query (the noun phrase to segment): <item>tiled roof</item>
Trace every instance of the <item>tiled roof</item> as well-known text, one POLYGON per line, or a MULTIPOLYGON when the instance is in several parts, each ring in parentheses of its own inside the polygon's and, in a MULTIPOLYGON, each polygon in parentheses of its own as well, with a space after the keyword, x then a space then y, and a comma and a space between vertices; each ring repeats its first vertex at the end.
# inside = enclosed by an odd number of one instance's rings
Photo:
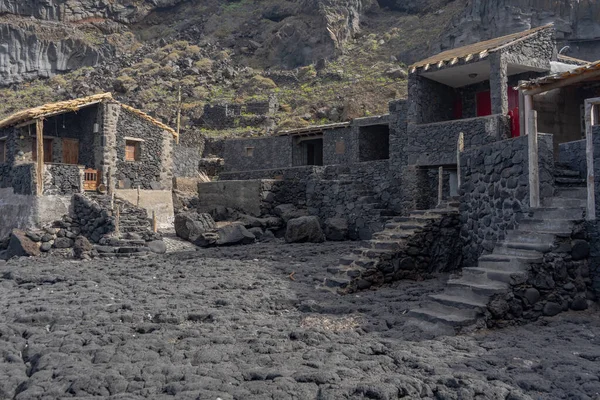
POLYGON ((454 64, 462 59, 469 61, 474 58, 478 58, 482 59, 488 56, 492 52, 511 44, 527 38, 541 31, 553 28, 551 24, 524 31, 504 36, 462 47, 449 50, 420 61, 414 64, 409 67, 411 72, 415 72, 418 68, 436 65, 441 66, 446 63, 454 64))

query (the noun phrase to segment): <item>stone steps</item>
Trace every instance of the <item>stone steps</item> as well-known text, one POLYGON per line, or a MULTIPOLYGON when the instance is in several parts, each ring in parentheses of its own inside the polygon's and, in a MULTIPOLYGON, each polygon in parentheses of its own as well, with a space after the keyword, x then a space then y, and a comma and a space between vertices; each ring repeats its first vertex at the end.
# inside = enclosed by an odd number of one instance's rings
MULTIPOLYGON (((570 238, 575 222, 583 218, 585 202, 587 195, 586 189, 579 186, 567 187, 561 186, 556 191, 556 196, 545 200, 545 207, 532 210, 533 216, 522 219, 518 228, 507 232, 504 240, 496 243, 491 254, 480 255, 477 267, 463 268, 461 277, 450 279, 444 292, 429 296, 430 300, 417 309, 409 311, 408 315, 422 322, 441 324, 446 325, 456 332, 467 327, 483 326, 487 306, 495 296, 508 293, 512 284, 526 281, 532 264, 543 263, 544 254, 560 245, 563 249, 564 243, 560 244, 560 238, 570 238)), ((580 184, 578 174, 564 169, 559 169, 556 180, 563 185, 580 184)))

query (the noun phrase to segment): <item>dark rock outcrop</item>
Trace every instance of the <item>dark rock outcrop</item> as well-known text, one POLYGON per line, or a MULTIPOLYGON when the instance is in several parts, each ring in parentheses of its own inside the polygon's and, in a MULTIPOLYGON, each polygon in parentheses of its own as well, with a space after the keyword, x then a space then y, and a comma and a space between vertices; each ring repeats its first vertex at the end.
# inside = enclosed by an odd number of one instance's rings
POLYGON ((291 243, 309 242, 318 243, 325 241, 325 237, 322 231, 318 218, 313 216, 305 216, 297 218, 288 221, 285 237, 286 242, 291 243))
POLYGON ((12 232, 7 251, 6 256, 7 259, 17 256, 38 256, 41 254, 40 251, 39 244, 30 239, 27 235, 25 231, 16 229, 12 231, 12 232))

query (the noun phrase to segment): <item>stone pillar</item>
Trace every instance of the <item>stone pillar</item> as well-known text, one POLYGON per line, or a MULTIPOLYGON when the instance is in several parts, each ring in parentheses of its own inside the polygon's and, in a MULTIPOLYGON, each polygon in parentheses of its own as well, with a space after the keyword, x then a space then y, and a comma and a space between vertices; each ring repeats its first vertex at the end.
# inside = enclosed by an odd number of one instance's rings
POLYGON ((165 190, 172 190, 173 172, 173 149, 175 140, 171 132, 166 131, 162 131, 163 139, 163 148, 161 154, 161 171, 160 176, 161 184, 165 190))
POLYGON ((115 102, 102 103, 103 110, 102 115, 102 125, 100 134, 101 136, 102 158, 101 163, 102 174, 101 183, 107 186, 108 193, 112 193, 115 186, 117 159, 117 125, 121 109, 120 104, 115 102))
POLYGON ((507 71, 508 63, 502 52, 496 52, 489 55, 490 67, 490 90, 491 98, 492 114, 497 114, 508 115, 508 78, 507 71))

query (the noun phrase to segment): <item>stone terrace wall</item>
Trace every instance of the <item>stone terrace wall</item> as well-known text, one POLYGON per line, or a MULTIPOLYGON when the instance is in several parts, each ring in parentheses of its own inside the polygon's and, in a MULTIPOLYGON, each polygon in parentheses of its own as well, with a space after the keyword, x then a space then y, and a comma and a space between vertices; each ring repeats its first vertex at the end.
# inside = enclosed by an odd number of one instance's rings
MULTIPOLYGON (((463 252, 463 266, 476 266, 478 257, 486 251, 492 251, 496 241, 503 239, 506 231, 515 228, 524 214, 529 212, 528 139, 526 136, 497 142, 464 152, 461 158, 461 170, 463 183, 460 189, 461 237, 464 243, 463 252)), ((539 135, 540 173, 540 192, 549 195, 553 195, 553 155, 551 135, 539 135)))
POLYGON ((139 187, 142 189, 170 189, 172 176, 172 147, 173 139, 172 135, 153 124, 126 110, 122 109, 119 115, 116 137, 117 159, 117 180, 119 189, 127 189, 139 187), (140 161, 125 161, 125 149, 126 137, 144 140, 140 144, 140 161))
POLYGON ((62 195, 78 193, 83 190, 82 186, 83 172, 77 165, 57 164, 46 164, 44 170, 44 195, 62 195))
POLYGON ((353 127, 344 128, 325 131, 323 138, 323 162, 325 165, 348 164, 358 162, 358 146, 357 129, 353 127))
POLYGON ((464 132, 465 144, 465 150, 485 145, 507 137, 509 130, 509 122, 508 117, 497 115, 493 116, 469 119, 456 120, 438 123, 418 125, 408 125, 408 140, 405 150, 408 164, 425 165, 433 165, 456 164, 456 153, 458 136, 460 132, 464 132))
POLYGON ((580 172, 582 178, 587 175, 586 146, 586 139, 574 141, 559 144, 559 162, 566 164, 572 169, 580 172))
POLYGON ((271 136, 262 138, 228 140, 224 142, 224 146, 223 157, 225 161, 225 171, 228 172, 284 168, 292 166, 292 145, 290 136, 271 136), (248 148, 252 148, 250 156, 248 148))

